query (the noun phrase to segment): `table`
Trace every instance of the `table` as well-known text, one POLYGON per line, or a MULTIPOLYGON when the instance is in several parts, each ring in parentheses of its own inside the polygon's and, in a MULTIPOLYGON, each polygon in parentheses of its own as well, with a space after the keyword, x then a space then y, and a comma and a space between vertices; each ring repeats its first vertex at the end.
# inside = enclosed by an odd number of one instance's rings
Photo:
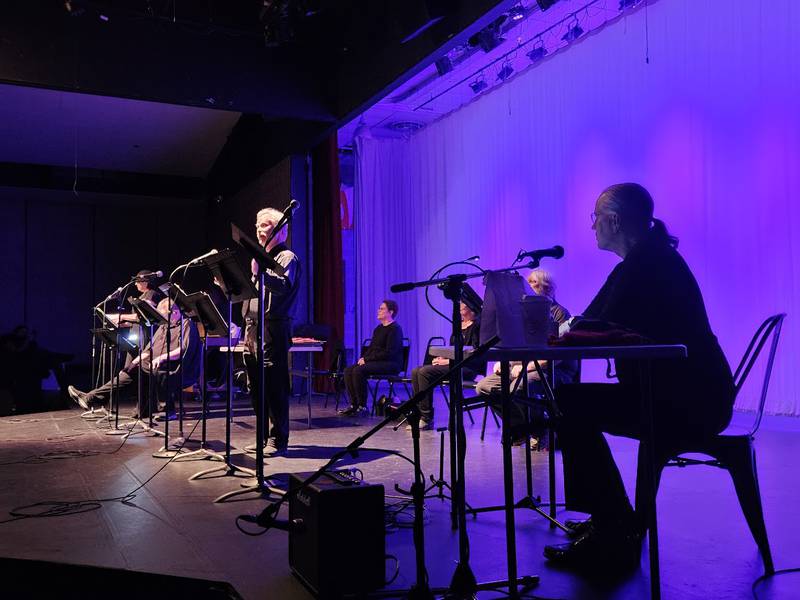
MULTIPOLYGON (((499 361, 501 365, 501 382, 503 393, 503 457, 507 560, 509 587, 512 597, 517 595, 516 585, 517 575, 512 460, 510 432, 507 426, 511 399, 510 390, 510 362, 518 361, 526 363, 536 360, 629 359, 639 360, 642 385, 641 403, 642 417, 642 438, 647 464, 647 489, 651 490, 648 498, 650 521, 648 525, 651 598, 660 599, 660 582, 656 504, 655 468, 652 442, 654 438, 652 400, 650 385, 650 365, 653 360, 676 358, 685 358, 687 354, 686 347, 682 345, 637 345, 633 346, 578 346, 498 347, 490 349, 485 356, 487 360, 499 361)), ((452 347, 431 348, 433 354, 452 358, 452 347)), ((555 401, 550 385, 544 385, 549 401, 555 401)))
MULTIPOLYGON (((308 428, 310 429, 312 425, 311 414, 311 407, 313 388, 313 357, 309 354, 305 372, 302 376, 307 378, 307 402, 308 418, 307 416, 308 428)), ((290 348, 290 352, 295 353, 312 353, 324 351, 323 343, 304 343, 294 344, 290 348)))

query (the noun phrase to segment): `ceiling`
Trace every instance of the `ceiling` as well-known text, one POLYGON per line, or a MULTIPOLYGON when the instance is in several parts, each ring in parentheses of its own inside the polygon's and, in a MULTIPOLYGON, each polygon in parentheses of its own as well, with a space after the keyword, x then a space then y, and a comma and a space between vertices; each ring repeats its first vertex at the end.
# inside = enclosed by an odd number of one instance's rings
POLYGON ((362 125, 374 137, 400 137, 407 136, 469 103, 527 71, 567 50, 571 44, 584 40, 592 32, 636 9, 641 0, 523 0, 502 2, 498 32, 503 41, 487 52, 478 45, 460 42, 444 47, 435 58, 446 57, 453 69, 441 76, 433 60, 412 77, 399 83, 372 106, 340 128, 338 135, 340 148, 351 148, 355 130, 362 125), (546 55, 534 54, 535 61, 527 55, 534 47, 546 49, 546 55), (477 93, 469 85, 479 81, 486 82, 486 87, 477 93), (502 68, 509 66, 514 70, 504 79, 500 77, 502 68), (582 31, 573 41, 569 33, 577 34, 576 23, 582 31))
POLYGON ((241 113, 236 112, 27 87, 0 84, 0 162, 47 165, 88 169, 193 177, 206 177, 241 113))

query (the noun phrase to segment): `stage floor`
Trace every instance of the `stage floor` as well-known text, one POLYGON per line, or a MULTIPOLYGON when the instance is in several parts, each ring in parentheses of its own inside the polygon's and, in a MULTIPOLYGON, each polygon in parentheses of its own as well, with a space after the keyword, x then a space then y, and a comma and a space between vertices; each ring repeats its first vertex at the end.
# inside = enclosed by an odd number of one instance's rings
MULTIPOLYGON (((188 482, 189 475, 217 464, 207 461, 170 463, 151 456, 164 442, 143 432, 122 444, 122 438, 106 435, 108 424, 83 421, 78 409, 0 418, 0 521, 13 508, 45 501, 70 501, 124 496, 162 468, 128 503, 105 501, 98 510, 56 517, 23 519, 0 524, 0 556, 109 567, 227 581, 246 599, 311 597, 288 569, 287 534, 276 529, 256 538, 241 534, 233 523, 237 515, 259 513, 265 500, 244 497, 221 505, 211 501, 222 493, 239 488, 243 479, 228 477, 188 482)), ((728 474, 716 468, 667 469, 659 493, 660 550, 664 599, 750 598, 752 582, 762 573, 762 562, 742 515, 728 474)), ((800 419, 774 417, 765 419, 756 441, 761 490, 775 565, 777 569, 800 566, 800 520, 795 515, 800 502, 800 419)), ((538 574, 542 580, 532 593, 545 598, 647 598, 649 591, 646 546, 640 570, 620 583, 591 581, 547 566, 541 554, 543 544, 565 541, 565 537, 532 511, 517 511, 517 554, 520 574, 538 574)), ((306 428, 306 405, 293 398, 289 457, 268 459, 264 472, 285 483, 288 473, 310 471, 323 464, 331 454, 376 423, 376 419, 337 418, 331 402, 323 409, 323 397, 314 397, 312 429, 306 428)), ((474 425, 467 420, 467 499, 474 507, 503 501, 500 434, 490 417, 484 442, 480 441, 480 415, 476 410, 474 425)), ((432 498, 426 501, 426 551, 431 586, 447 586, 458 555, 458 534, 450 529, 449 503, 432 498)), ((491 513, 468 519, 472 568, 479 582, 506 578, 503 513, 491 513)), ((413 475, 409 465, 399 457, 368 451, 346 463, 360 467, 367 482, 383 483, 389 494, 396 482, 407 488, 413 475)), ((400 558, 400 575, 391 587, 408 587, 415 579, 411 529, 401 529, 387 535, 387 552, 400 558)), ((610 438, 629 491, 633 486, 637 443, 625 439, 610 438)), ((234 447, 254 442, 254 419, 245 402, 238 401, 232 431, 234 447)), ((759 598, 795 598, 800 574, 789 574, 760 585, 759 598)), ((397 449, 411 456, 410 432, 387 429, 374 436, 368 447, 397 449)), ((421 433, 425 474, 438 473, 439 432, 421 433)), ((547 494, 547 454, 533 452, 534 493, 547 494)), ((221 404, 215 403, 208 436, 215 448, 221 448, 225 430, 221 404)), ((521 496, 524 491, 524 449, 514 448, 516 487, 521 496)), ((447 424, 443 400, 437 397, 437 425, 447 424)), ((748 424, 753 415, 736 414, 734 422, 748 424)), ((354 564, 347 576, 358 577, 359 565, 354 564)), ((189 418, 184 425, 187 434, 196 422, 189 418)), ((559 456, 559 497, 563 494, 559 456)), ((158 597, 157 589, 146 592, 147 597, 158 597)), ((199 426, 190 439, 199 439, 199 426)), ((559 510, 559 519, 571 516, 559 510)), ((479 597, 499 597, 494 592, 479 597)))

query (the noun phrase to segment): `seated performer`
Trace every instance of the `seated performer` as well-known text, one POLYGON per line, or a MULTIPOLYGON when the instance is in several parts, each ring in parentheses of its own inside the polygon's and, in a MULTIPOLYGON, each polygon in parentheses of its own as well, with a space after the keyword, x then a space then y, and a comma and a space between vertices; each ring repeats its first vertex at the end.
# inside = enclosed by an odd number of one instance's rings
POLYGON ((366 412, 366 408, 368 392, 367 385, 367 377, 371 375, 396 374, 402 370, 403 364, 402 329, 394 320, 398 311, 398 304, 392 300, 384 300, 379 306, 377 317, 380 323, 373 332, 370 344, 366 349, 363 356, 359 358, 356 365, 352 365, 344 369, 344 379, 347 393, 351 403, 349 407, 338 411, 342 415, 353 415, 366 412))
MULTIPOLYGON (((535 294, 551 299, 550 315, 553 321, 559 326, 570 319, 570 312, 555 300, 556 285, 550 273, 544 269, 538 268, 531 271, 527 280, 535 294)), ((486 377, 477 384, 476 390, 478 394, 492 397, 492 410, 500 416, 502 408, 500 402, 501 386, 500 363, 496 362, 493 368, 493 374, 486 377)), ((520 427, 528 422, 528 407, 515 402, 512 406, 510 426, 514 443, 523 443, 526 437, 520 427)), ((575 382, 578 367, 576 361, 558 361, 555 366, 555 385, 575 382)), ((526 368, 527 384, 534 394, 544 393, 534 362, 530 362, 526 368)), ((524 394, 525 390, 520 379, 524 366, 519 362, 511 362, 511 388, 518 394, 524 394)), ((549 366, 547 361, 539 360, 539 364, 543 370, 549 366)))
MULTIPOLYGON (((416 395, 420 390, 428 388, 432 381, 446 372, 450 367, 450 360, 442 357, 434 357, 431 365, 424 365, 414 368, 411 375, 413 392, 416 395)), ((464 346, 479 346, 480 321, 475 311, 462 301, 460 307, 462 336, 464 346)), ((431 390, 418 404, 420 415, 420 430, 433 429, 434 408, 433 403, 433 391, 431 390)), ((474 366, 470 367, 464 366, 462 373, 463 380, 474 380, 479 373, 474 366)), ((450 339, 451 345, 455 342, 450 339)), ((411 429, 410 425, 406 428, 411 429)))
MULTIPOLYGON (((116 383, 116 393, 136 383, 141 370, 147 376, 154 376, 160 393, 166 392, 177 394, 184 388, 193 384, 198 380, 201 366, 201 346, 197 329, 193 321, 187 319, 183 319, 183 336, 181 336, 181 314, 177 305, 172 303, 172 309, 168 324, 160 325, 154 334, 152 342, 148 344, 142 355, 135 358, 119 372, 118 382, 113 378, 101 386, 86 393, 79 390, 72 386, 67 387, 70 396, 83 410, 89 410, 93 405, 105 402, 116 383), (167 351, 167 332, 169 328, 169 351, 167 351), (182 374, 178 372, 182 366, 182 374)), ((166 318, 169 311, 169 300, 165 298, 158 303, 158 311, 166 318)), ((142 414, 135 414, 133 418, 143 418, 149 416, 153 406, 142 406, 142 414)))
MULTIPOLYGON (((663 221, 653 218, 654 204, 648 191, 636 183, 613 184, 600 194, 591 219, 599 249, 616 253, 621 259, 583 315, 634 331, 659 344, 686 344, 688 358, 653 361, 651 374, 656 456, 673 440, 715 435, 726 427, 732 415, 734 389, 730 368, 710 327, 700 288, 685 261, 676 250, 677 240, 669 235, 663 221)), ((572 543, 545 547, 545 557, 559 564, 585 570, 619 571, 639 567, 643 530, 633 511, 603 432, 639 439, 641 419, 640 381, 636 361, 616 360, 619 384, 585 384, 561 386, 556 392, 556 399, 563 416, 555 425, 563 456, 566 508, 591 514, 591 519, 582 536, 572 543)))

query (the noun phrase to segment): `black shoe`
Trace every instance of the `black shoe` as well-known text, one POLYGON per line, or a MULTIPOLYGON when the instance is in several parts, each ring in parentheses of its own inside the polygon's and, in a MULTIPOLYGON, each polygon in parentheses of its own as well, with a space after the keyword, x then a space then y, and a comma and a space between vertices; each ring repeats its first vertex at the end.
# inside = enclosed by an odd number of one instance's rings
POLYGON ((590 518, 585 520, 569 519, 564 522, 564 526, 568 529, 567 535, 571 538, 576 538, 588 532, 592 525, 592 520, 590 518))
POLYGON ((163 414, 156 415, 155 420, 159 422, 163 422, 168 420, 170 421, 174 421, 178 419, 177 414, 173 412, 174 413, 170 413, 168 417, 167 417, 163 414))
POLYGON ((276 456, 286 456, 288 452, 288 441, 280 441, 272 437, 268 439, 264 453, 266 455, 275 457, 276 456))
POLYGON ((358 407, 354 405, 351 405, 347 407, 338 411, 338 415, 343 416, 349 416, 353 415, 358 411, 358 407))
POLYGON ((603 533, 592 527, 582 535, 572 542, 544 546, 544 557, 553 564, 580 571, 605 575, 621 573, 639 568, 641 553, 641 537, 621 526, 617 528, 610 528, 603 533))

